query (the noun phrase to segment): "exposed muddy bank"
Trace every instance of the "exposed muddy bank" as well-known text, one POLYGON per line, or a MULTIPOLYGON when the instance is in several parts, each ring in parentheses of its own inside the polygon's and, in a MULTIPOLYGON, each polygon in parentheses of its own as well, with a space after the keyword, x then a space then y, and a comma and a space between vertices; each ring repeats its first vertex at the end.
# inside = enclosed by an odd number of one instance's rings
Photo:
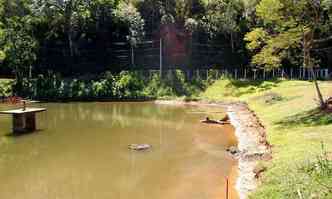
POLYGON ((199 101, 199 102, 170 101, 156 101, 157 104, 178 105, 188 105, 207 106, 211 106, 222 107, 226 112, 229 118, 231 123, 235 128, 235 134, 238 140, 238 148, 239 152, 233 156, 238 159, 238 176, 236 182, 236 189, 240 198, 240 199, 244 199, 248 197, 249 193, 255 190, 258 184, 258 179, 261 170, 257 168, 258 161, 263 160, 269 160, 272 158, 271 153, 271 149, 270 145, 267 140, 266 136, 266 132, 264 127, 261 122, 253 111, 249 109, 247 104, 243 103, 220 103, 199 101))

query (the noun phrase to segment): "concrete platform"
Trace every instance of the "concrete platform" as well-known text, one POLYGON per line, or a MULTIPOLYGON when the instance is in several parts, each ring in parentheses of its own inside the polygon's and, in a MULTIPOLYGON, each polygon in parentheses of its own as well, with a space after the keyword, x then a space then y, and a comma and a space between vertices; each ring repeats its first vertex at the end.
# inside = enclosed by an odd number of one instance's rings
POLYGON ((0 114, 8 114, 13 116, 13 133, 21 133, 35 131, 36 129, 36 113, 42 112, 46 111, 46 108, 20 108, 22 109, 17 109, 4 111, 0 111, 0 114))

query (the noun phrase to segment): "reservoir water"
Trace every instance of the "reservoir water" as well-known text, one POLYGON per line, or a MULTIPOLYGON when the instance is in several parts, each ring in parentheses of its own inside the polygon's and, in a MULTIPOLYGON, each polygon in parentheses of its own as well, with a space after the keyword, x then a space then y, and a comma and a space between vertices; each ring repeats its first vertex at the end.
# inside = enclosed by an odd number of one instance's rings
MULTIPOLYGON (((11 116, 0 116, 0 199, 154 199, 225 199, 225 177, 230 178, 230 198, 237 198, 234 188, 236 176, 237 162, 230 157, 225 151, 227 147, 237 145, 232 126, 220 126, 203 124, 198 121, 208 116, 217 119, 224 115, 223 110, 213 107, 176 106, 158 105, 151 103, 146 103, 88 102, 90 103, 58 103, 34 104, 33 106, 47 108, 47 112, 37 115, 37 124, 38 132, 17 136, 11 135, 11 116), (152 144, 151 150, 142 152, 128 150, 128 144, 152 144)), ((0 110, 14 108, 7 105, 1 105, 0 110)))

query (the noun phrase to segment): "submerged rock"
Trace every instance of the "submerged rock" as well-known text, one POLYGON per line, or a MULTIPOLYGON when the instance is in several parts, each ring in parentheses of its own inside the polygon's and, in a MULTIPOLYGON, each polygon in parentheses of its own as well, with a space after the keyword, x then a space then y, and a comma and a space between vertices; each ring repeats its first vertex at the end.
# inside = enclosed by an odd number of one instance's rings
POLYGON ((229 122, 229 120, 230 120, 228 115, 227 114, 219 121, 224 122, 229 122))
POLYGON ((212 124, 217 124, 221 125, 230 124, 230 121, 226 120, 227 121, 222 121, 226 118, 221 119, 223 120, 216 121, 218 120, 213 120, 208 117, 207 116, 205 120, 201 120, 201 123, 212 124))
POLYGON ((150 149, 152 146, 148 144, 130 144, 129 146, 128 144, 128 149, 132 150, 141 151, 150 149))
POLYGON ((227 147, 226 151, 233 155, 237 155, 241 152, 240 151, 236 146, 232 146, 228 148, 227 147))

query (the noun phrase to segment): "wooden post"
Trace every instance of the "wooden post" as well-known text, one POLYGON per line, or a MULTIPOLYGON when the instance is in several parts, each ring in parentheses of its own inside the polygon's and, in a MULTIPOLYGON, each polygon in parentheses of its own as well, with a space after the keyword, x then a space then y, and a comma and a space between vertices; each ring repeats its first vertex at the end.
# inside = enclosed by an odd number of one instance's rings
POLYGON ((245 68, 244 71, 244 79, 247 79, 247 72, 245 68))
POLYGON ((237 80, 238 76, 237 72, 238 73, 237 69, 235 69, 235 70, 235 80, 237 80))

